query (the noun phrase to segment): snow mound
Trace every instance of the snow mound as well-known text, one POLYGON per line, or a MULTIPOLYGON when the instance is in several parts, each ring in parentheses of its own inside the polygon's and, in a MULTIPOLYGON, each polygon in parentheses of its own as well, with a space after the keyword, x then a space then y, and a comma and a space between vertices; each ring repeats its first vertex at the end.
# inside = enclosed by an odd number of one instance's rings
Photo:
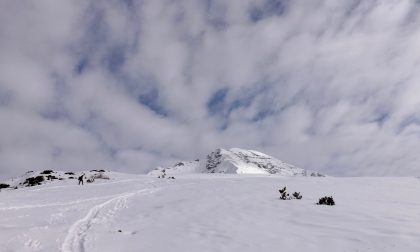
POLYGON ((268 155, 254 150, 246 150, 238 148, 233 148, 228 150, 224 149, 217 149, 209 154, 203 159, 185 162, 179 162, 172 166, 164 168, 159 167, 149 173, 151 175, 161 176, 182 174, 189 173, 216 173, 239 174, 274 174, 282 176, 309 176, 322 177, 323 175, 316 172, 313 172, 299 168, 268 155))
POLYGON ((93 183, 98 180, 108 180, 117 176, 118 176, 118 173, 102 170, 96 170, 73 172, 60 171, 48 170, 42 171, 27 171, 24 175, 6 180, 1 182, 2 190, 10 190, 22 188, 27 187, 38 186, 51 183, 62 183, 74 180, 74 183, 77 183, 78 177, 84 174, 84 183, 89 182, 93 183))

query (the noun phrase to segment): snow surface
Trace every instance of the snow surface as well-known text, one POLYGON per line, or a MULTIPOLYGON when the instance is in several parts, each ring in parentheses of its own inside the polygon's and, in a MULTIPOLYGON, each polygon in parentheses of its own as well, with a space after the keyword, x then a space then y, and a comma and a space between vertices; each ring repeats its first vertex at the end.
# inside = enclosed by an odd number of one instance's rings
POLYGON ((77 180, 66 179, 53 181, 40 186, 19 188, 15 190, 8 189, 0 191, 0 251, 7 251, 296 251, 420 251, 420 180, 416 178, 346 178, 324 177, 285 177, 274 175, 190 174, 179 175, 174 179, 158 179, 154 176, 108 173, 110 180, 97 180, 93 183, 82 186, 77 186, 77 180), (289 192, 298 191, 304 196, 302 200, 280 201, 278 189, 286 185, 289 192), (326 195, 333 195, 336 206, 323 206, 315 204, 319 198, 326 195))

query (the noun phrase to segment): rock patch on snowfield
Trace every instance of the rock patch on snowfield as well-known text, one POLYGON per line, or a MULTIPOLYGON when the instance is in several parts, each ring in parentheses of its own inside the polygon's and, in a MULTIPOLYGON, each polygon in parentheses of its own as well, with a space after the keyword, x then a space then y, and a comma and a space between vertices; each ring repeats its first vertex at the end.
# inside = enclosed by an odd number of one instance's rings
POLYGON ((51 174, 55 172, 52 170, 45 170, 40 173, 41 174, 51 174))
POLYGON ((11 186, 9 184, 5 184, 1 183, 0 185, 0 189, 8 188, 11 186))
POLYGON ((20 183, 20 185, 28 186, 32 186, 41 185, 44 180, 44 176, 36 176, 34 177, 30 177, 26 179, 23 183, 20 183))
POLYGON ((0 189, 7 190, 17 189, 25 187, 29 187, 38 186, 49 183, 60 181, 70 180, 74 180, 83 174, 85 174, 85 180, 89 180, 93 184, 97 179, 106 180, 110 180, 110 175, 108 171, 102 170, 97 170, 74 172, 69 172, 49 170, 45 170, 41 171, 28 171, 23 175, 19 177, 10 179, 6 181, 0 183, 0 189))
POLYGON ((149 173, 150 175, 159 176, 165 171, 165 175, 171 175, 191 173, 215 173, 238 174, 261 174, 287 176, 302 176, 323 177, 323 174, 302 169, 260 152, 252 150, 246 150, 237 148, 233 148, 228 150, 224 149, 217 149, 207 155, 203 158, 192 161, 184 161, 175 163, 173 166, 162 168, 164 167, 159 167, 149 173))

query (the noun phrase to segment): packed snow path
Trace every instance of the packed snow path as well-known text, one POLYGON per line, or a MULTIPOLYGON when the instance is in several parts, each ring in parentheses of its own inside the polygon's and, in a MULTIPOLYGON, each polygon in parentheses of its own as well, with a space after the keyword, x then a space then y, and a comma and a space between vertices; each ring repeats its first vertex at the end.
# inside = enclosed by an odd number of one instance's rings
POLYGON ((147 192, 150 193, 156 191, 152 189, 142 189, 137 191, 123 194, 115 197, 91 208, 88 213, 85 217, 79 220, 72 225, 64 241, 62 248, 62 252, 69 252, 73 251, 84 252, 84 243, 87 232, 93 224, 100 216, 101 211, 110 205, 115 205, 111 213, 107 215, 111 218, 114 213, 121 208, 126 206, 127 199, 139 193, 147 192))
POLYGON ((416 178, 315 178, 311 177, 291 178, 268 176, 211 175, 207 174, 178 176, 175 180, 159 179, 149 176, 121 175, 113 180, 78 187, 74 181, 64 181, 36 187, 0 192, 0 251, 205 251, 420 251, 420 180, 416 178), (291 192, 298 191, 304 196, 302 200, 281 201, 277 190, 284 186, 291 192), (327 195, 333 195, 337 206, 320 206, 315 204, 319 198, 327 195))

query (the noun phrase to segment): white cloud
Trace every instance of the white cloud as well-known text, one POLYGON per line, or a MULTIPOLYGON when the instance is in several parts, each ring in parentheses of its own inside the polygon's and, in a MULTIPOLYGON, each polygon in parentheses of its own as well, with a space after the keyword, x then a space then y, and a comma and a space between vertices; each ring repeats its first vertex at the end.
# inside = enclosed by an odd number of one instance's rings
POLYGON ((417 165, 420 161, 416 152, 420 147, 420 102, 419 95, 420 33, 419 4, 415 1, 340 1, 326 0, 310 1, 251 0, 243 1, 98 1, 80 2, 44 1, 24 1, 0 4, 0 161, 0 176, 22 173, 26 170, 49 168, 76 169, 104 168, 134 172, 142 172, 178 159, 193 159, 217 147, 241 147, 261 150, 299 166, 339 175, 419 175, 417 165), (224 89, 227 94, 218 98, 218 110, 210 112, 207 106, 216 92, 224 89))

